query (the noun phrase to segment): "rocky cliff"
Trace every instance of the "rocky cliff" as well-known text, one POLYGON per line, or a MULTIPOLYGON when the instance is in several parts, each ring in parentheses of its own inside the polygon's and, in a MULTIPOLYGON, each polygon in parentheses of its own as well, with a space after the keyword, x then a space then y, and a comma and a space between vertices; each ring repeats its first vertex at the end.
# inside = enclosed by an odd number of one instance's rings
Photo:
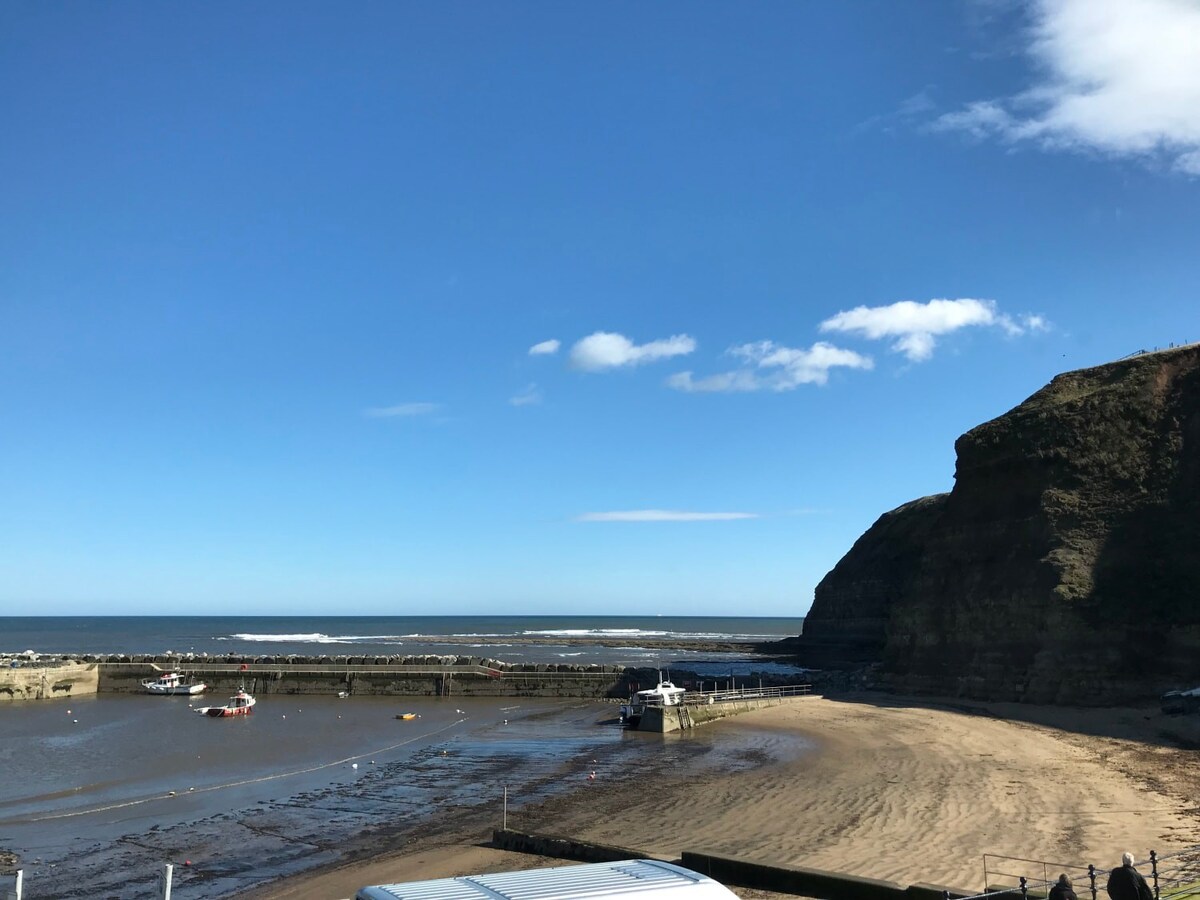
POLYGON ((877 662, 879 683, 900 690, 1043 702, 1103 704, 1152 697, 1164 688, 1200 684, 1200 346, 1192 345, 1064 374, 1011 411, 958 438, 955 483, 952 492, 912 502, 882 516, 820 583, 800 641, 802 661, 815 666, 877 662))

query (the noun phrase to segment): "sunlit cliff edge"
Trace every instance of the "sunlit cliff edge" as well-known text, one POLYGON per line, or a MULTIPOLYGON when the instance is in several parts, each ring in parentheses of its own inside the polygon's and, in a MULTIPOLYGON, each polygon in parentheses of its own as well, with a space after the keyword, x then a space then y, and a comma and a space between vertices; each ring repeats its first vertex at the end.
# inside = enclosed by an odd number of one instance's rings
POLYGON ((882 515, 820 583, 798 644, 801 662, 816 667, 873 665, 872 682, 884 688, 986 699, 1101 705, 1146 699, 1165 689, 1200 684, 1200 345, 1193 344, 1063 374, 1012 410, 958 438, 955 483, 951 492, 913 501, 882 515))

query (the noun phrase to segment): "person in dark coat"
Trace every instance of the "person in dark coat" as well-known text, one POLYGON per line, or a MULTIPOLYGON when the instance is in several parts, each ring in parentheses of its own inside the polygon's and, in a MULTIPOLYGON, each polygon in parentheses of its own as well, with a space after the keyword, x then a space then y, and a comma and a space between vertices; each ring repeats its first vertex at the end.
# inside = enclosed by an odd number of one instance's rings
POLYGON ((1112 869, 1107 883, 1106 890, 1112 900, 1155 900, 1154 895, 1143 876, 1133 867, 1133 857, 1131 853, 1127 852, 1122 855, 1122 866, 1112 869))
POLYGON ((1073 889, 1072 882, 1068 875, 1064 873, 1059 876, 1058 881, 1050 890, 1048 896, 1048 900, 1078 900, 1077 896, 1073 889))

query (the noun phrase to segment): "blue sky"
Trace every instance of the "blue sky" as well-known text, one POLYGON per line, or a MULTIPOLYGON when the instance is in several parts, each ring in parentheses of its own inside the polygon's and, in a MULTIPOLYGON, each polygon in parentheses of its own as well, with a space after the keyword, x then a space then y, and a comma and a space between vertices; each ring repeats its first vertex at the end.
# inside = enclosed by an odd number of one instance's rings
POLYGON ((4 4, 0 17, 0 613, 523 613, 804 614, 816 583, 884 510, 953 485, 955 437, 1016 405, 1059 372, 1199 337, 1200 5, 1193 0, 880 3, 426 3, 4 4))

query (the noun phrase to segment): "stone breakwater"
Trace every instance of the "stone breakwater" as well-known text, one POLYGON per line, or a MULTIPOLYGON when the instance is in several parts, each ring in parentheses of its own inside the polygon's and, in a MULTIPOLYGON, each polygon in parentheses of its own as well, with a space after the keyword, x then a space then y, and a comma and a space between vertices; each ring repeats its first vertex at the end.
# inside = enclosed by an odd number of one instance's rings
POLYGON ((24 658, 0 658, 0 701, 11 700, 33 700, 63 698, 97 693, 100 669, 98 664, 72 660, 56 660, 51 663, 34 662, 24 658))
MULTIPOLYGON (((382 656, 348 655, 207 655, 166 653, 162 654, 90 654, 53 657, 0 657, 0 700, 46 699, 92 693, 143 693, 142 682, 176 670, 195 681, 203 681, 215 695, 243 688, 254 694, 578 697, 600 699, 626 699, 633 691, 655 683, 657 670, 614 665, 555 663, 510 663, 488 657, 453 655, 382 656)), ((692 673, 674 672, 676 682, 691 688, 698 677, 692 673)), ((756 680, 768 686, 787 683, 795 679, 765 676, 756 680)))
POLYGON ((441 696, 529 696, 601 698, 627 696, 631 679, 636 679, 638 671, 619 666, 540 663, 508 663, 487 657, 450 655, 394 656, 203 655, 171 654, 90 654, 35 658, 28 655, 0 659, 0 700, 50 699, 92 693, 143 693, 142 682, 168 671, 177 671, 208 685, 212 694, 244 688, 252 693, 441 696))

